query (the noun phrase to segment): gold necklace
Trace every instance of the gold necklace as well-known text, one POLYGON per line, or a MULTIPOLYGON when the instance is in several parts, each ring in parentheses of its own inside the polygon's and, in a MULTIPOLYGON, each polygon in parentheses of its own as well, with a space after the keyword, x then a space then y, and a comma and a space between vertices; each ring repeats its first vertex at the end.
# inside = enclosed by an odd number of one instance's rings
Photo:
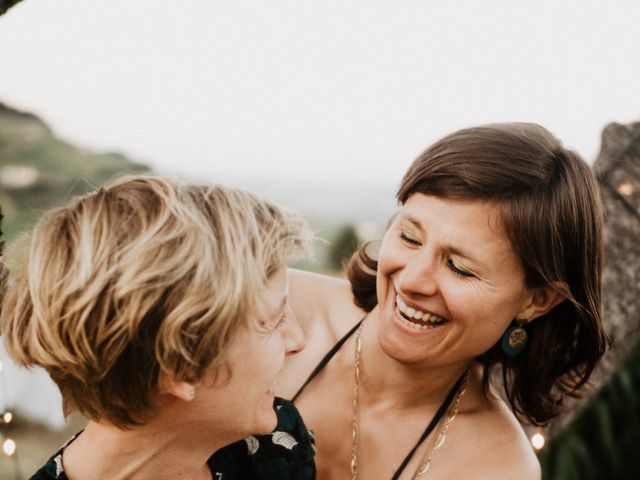
MULTIPOLYGON (((353 400, 352 433, 352 452, 351 465, 352 480, 359 480, 359 474, 358 468, 359 464, 359 389, 361 346, 361 335, 364 321, 362 321, 356 333, 355 341, 354 370, 354 375, 352 396, 353 400)), ((422 480, 424 475, 428 470, 434 455, 444 444, 449 427, 456 417, 461 399, 466 390, 466 386, 469 374, 469 368, 465 373, 462 381, 450 406, 449 406, 446 420, 442 423, 438 433, 423 459, 412 480, 422 480)))
POLYGON ((468 378, 470 370, 468 368, 464 374, 464 378, 453 401, 448 410, 447 417, 435 439, 431 447, 424 456, 423 460, 414 477, 414 480, 422 480, 424 475, 428 470, 431 464, 432 459, 438 449, 439 449, 444 445, 449 427, 456 417, 461 399, 465 392, 468 378))

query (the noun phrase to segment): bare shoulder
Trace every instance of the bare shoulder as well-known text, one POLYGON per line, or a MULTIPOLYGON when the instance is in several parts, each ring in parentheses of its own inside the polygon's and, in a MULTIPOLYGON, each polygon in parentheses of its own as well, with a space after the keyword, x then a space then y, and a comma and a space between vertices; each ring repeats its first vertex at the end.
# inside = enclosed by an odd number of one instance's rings
POLYGON ((507 405, 499 398, 486 399, 482 408, 474 409, 461 415, 455 425, 455 433, 451 432, 451 444, 447 445, 447 463, 441 467, 456 478, 471 478, 483 480, 541 480, 540 464, 534 451, 529 442, 523 429, 507 405), (459 462, 459 458, 465 458, 466 462, 459 462))
POLYGON ((538 459, 522 427, 505 402, 501 399, 493 398, 488 400, 490 407, 477 415, 478 428, 485 439, 479 445, 479 453, 485 468, 479 468, 476 472, 485 472, 485 475, 475 475, 479 479, 504 480, 516 478, 523 480, 540 480, 541 474, 538 459))
POLYGON ((499 399, 493 399, 491 413, 486 420, 486 427, 495 433, 487 435, 487 442, 481 447, 486 466, 485 475, 480 475, 475 478, 490 480, 504 480, 517 478, 523 480, 541 480, 541 468, 536 455, 523 429, 505 402, 499 399))

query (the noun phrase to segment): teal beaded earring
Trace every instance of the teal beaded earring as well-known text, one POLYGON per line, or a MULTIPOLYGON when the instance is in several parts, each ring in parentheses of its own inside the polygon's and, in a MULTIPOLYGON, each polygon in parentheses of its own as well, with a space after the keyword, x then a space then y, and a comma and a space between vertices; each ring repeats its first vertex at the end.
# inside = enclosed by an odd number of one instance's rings
POLYGON ((502 341, 501 343, 502 349, 507 356, 514 357, 523 351, 526 346, 528 338, 527 332, 523 327, 526 321, 520 321, 516 320, 516 324, 509 327, 502 336, 502 341))

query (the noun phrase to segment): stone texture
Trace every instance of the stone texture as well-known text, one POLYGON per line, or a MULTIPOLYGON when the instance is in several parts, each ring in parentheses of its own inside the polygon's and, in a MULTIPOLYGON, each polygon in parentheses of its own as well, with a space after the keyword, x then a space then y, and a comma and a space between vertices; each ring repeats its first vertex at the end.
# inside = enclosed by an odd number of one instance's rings
MULTIPOLYGON (((606 353, 599 367, 592 377, 594 389, 604 384, 629 355, 640 340, 640 122, 628 125, 610 124, 603 130, 601 150, 593 166, 594 171, 600 184, 605 214, 604 240, 605 244, 605 258, 603 272, 603 316, 606 330, 613 340, 612 348, 606 353)), ((591 395, 574 402, 568 413, 556 419, 549 427, 549 432, 552 436, 562 430, 582 409, 591 395)))
POLYGON ((625 126, 617 124, 610 124, 603 130, 601 151, 594 165, 594 170, 600 182, 606 216, 605 231, 605 261, 603 279, 603 312, 607 330, 614 340, 614 345, 604 361, 603 370, 609 373, 626 358, 640 339, 640 122, 625 126))

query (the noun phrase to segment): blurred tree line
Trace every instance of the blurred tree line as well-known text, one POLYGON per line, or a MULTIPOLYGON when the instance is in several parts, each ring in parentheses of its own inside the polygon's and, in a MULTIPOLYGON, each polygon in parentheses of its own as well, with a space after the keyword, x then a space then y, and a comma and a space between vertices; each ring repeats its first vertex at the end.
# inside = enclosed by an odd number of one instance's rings
POLYGON ((328 256, 328 267, 335 272, 342 272, 344 265, 359 246, 360 240, 355 227, 351 223, 340 227, 337 231, 330 245, 328 256))

